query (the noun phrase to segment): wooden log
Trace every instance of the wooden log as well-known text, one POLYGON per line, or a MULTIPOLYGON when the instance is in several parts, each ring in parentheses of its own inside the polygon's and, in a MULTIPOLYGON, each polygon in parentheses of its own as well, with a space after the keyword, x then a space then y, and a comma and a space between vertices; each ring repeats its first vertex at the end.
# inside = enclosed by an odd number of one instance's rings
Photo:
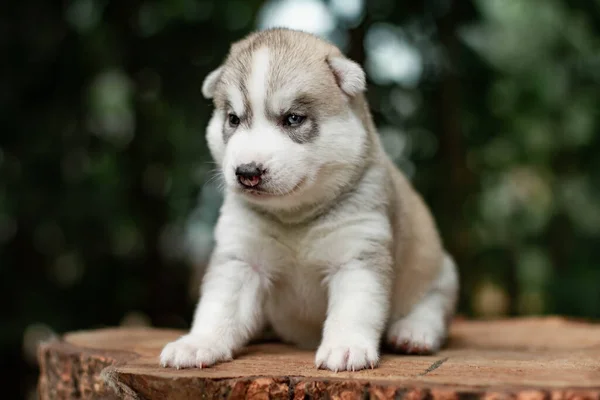
POLYGON ((178 331, 155 329, 108 329, 70 333, 59 339, 41 345, 39 351, 40 368, 39 391, 41 399, 91 398, 158 399, 208 399, 212 398, 293 399, 316 398, 353 399, 462 400, 486 399, 559 400, 600 400, 600 325, 555 318, 529 318, 485 322, 457 321, 453 324, 448 346, 439 353, 431 356, 405 356, 384 354, 380 366, 374 370, 335 373, 316 369, 314 365, 314 353, 275 343, 251 345, 233 361, 205 369, 165 369, 158 366, 158 355, 165 344, 183 333, 178 331))

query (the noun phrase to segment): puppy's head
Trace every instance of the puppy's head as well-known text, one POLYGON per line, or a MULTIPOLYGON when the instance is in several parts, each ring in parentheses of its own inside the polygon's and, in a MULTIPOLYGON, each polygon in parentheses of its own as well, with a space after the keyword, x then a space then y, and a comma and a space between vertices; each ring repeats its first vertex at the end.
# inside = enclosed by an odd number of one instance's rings
POLYGON ((365 74, 359 65, 344 57, 336 47, 310 34, 286 29, 276 29, 255 33, 241 41, 233 44, 224 63, 206 77, 202 87, 203 96, 213 99, 215 108, 207 130, 208 145, 214 159, 221 166, 227 188, 251 202, 267 207, 290 209, 309 203, 316 203, 326 196, 330 197, 351 183, 364 163, 368 138, 363 92, 365 88, 365 74))

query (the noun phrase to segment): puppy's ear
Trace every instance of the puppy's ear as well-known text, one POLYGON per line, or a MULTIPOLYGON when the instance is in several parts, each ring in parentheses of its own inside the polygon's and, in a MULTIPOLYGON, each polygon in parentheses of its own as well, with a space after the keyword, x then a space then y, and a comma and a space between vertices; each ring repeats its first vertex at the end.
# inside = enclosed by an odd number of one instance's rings
POLYGON ((359 64, 344 57, 340 56, 327 57, 327 61, 336 79, 338 85, 344 93, 351 97, 356 95, 366 89, 366 77, 363 70, 359 64))
POLYGON ((202 86, 202 90, 201 88, 202 93, 205 98, 210 99, 214 96, 215 89, 218 82, 221 76, 222 71, 223 67, 219 67, 208 74, 204 80, 202 86))

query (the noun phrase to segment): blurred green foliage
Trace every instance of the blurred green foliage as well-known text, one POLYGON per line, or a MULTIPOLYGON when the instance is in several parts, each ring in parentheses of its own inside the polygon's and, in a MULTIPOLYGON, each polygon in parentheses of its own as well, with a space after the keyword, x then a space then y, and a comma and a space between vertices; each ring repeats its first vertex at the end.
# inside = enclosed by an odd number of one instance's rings
POLYGON ((212 105, 199 94, 203 77, 222 61, 230 43, 254 29, 280 24, 312 30, 332 40, 366 68, 370 82, 368 96, 387 151, 422 192, 435 215, 448 248, 458 259, 463 283, 461 312, 474 317, 557 313, 600 318, 600 156, 600 0, 429 0, 425 1, 357 0, 229 0, 77 0, 61 2, 25 0, 4 2, 0 7, 0 46, 2 57, 0 82, 0 298, 4 304, 0 338, 0 368, 4 378, 19 384, 4 392, 9 398, 31 394, 36 377, 35 347, 39 341, 64 331, 120 324, 147 324, 185 328, 191 318, 200 272, 211 247, 211 232, 222 196, 211 176, 214 169, 203 138, 212 105))

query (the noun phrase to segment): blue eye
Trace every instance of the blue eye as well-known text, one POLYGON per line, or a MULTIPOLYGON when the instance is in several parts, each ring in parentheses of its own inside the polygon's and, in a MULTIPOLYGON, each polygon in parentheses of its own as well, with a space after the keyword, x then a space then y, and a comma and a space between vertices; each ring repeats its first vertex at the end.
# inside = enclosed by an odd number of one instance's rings
POLYGON ((284 125, 294 127, 299 125, 304 121, 306 117, 304 116, 299 115, 295 114, 289 114, 285 116, 284 121, 284 125))

